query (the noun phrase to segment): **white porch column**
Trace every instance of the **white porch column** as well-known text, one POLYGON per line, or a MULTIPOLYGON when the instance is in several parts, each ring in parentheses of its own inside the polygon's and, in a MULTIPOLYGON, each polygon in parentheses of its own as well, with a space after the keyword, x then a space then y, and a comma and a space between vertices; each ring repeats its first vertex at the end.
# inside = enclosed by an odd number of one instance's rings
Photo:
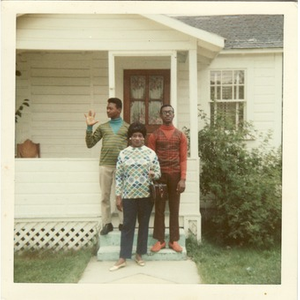
POLYGON ((173 121, 174 126, 176 127, 178 126, 177 119, 178 121, 177 117, 178 113, 179 113, 177 105, 177 54, 175 51, 171 56, 171 76, 170 80, 171 84, 170 89, 171 95, 170 100, 170 104, 174 107, 175 113, 175 115, 173 121))
POLYGON ((108 55, 108 75, 109 79, 108 83, 109 89, 109 98, 114 97, 115 97, 115 92, 116 94, 115 87, 115 55, 111 52, 109 52, 108 55))
POLYGON ((198 158, 198 117, 197 96, 197 91, 198 87, 197 80, 197 50, 189 50, 189 86, 190 120, 190 154, 191 158, 198 158))

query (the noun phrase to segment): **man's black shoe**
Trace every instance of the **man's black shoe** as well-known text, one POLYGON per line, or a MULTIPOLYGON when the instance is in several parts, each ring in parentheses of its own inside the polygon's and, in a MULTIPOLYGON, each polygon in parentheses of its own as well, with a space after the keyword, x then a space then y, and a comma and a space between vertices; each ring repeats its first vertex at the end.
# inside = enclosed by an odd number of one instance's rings
POLYGON ((109 223, 105 225, 100 232, 100 235, 106 235, 111 231, 113 231, 113 227, 112 223, 109 223))
POLYGON ((123 227, 123 224, 119 224, 119 231, 122 231, 123 227))

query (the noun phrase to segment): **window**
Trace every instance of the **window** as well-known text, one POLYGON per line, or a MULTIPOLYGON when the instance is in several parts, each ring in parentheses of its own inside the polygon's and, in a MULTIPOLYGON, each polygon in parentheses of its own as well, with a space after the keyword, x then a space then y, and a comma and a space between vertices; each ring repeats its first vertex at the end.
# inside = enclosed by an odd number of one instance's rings
POLYGON ((231 120, 233 124, 237 125, 244 120, 245 98, 245 72, 242 70, 215 70, 210 72, 210 100, 211 122, 215 122, 214 121, 217 115, 226 117, 227 120, 231 120))

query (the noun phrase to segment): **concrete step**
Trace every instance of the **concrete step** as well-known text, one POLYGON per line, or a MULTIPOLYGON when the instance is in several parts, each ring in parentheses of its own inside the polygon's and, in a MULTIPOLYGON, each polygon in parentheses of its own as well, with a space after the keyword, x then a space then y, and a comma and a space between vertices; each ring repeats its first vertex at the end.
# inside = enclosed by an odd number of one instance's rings
MULTIPOLYGON (((114 229, 114 231, 110 232, 106 235, 103 235, 105 236, 99 234, 99 247, 110 246, 120 246, 121 234, 120 230, 114 229)), ((148 246, 152 246, 153 244, 157 242, 157 240, 153 238, 153 229, 151 228, 149 229, 148 242, 148 246)), ((183 228, 180 228, 180 238, 178 242, 181 245, 185 245, 185 241, 186 239, 183 228)), ((138 229, 136 229, 135 232, 133 245, 135 246, 137 242, 137 237, 138 229)), ((166 242, 169 241, 169 237, 168 228, 166 228, 166 232, 165 237, 166 242)))
MULTIPOLYGON (((185 244, 185 237, 184 230, 180 228, 180 239, 178 242, 184 250, 180 253, 178 253, 168 247, 169 236, 166 231, 166 241, 167 245, 165 249, 163 249, 157 253, 150 252, 150 249, 157 240, 153 238, 153 230, 151 229, 149 230, 148 245, 148 254, 143 256, 145 260, 158 261, 166 260, 169 261, 175 261, 184 260, 187 258, 187 254, 185 244)), ((115 230, 104 236, 99 235, 99 249, 97 253, 97 260, 102 261, 116 261, 119 257, 121 232, 115 230)), ((133 256, 134 258, 136 248, 137 238, 137 229, 135 232, 133 247, 133 256)))

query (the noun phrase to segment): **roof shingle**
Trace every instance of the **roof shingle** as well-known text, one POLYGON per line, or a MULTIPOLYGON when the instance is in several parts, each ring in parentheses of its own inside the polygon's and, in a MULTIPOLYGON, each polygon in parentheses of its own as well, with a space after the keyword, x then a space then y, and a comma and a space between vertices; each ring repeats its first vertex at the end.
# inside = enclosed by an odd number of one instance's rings
POLYGON ((225 38, 225 45, 224 49, 244 49, 267 48, 283 48, 283 25, 284 19, 283 15, 228 15, 226 16, 181 16, 176 18, 184 23, 197 28, 216 34, 225 38))

